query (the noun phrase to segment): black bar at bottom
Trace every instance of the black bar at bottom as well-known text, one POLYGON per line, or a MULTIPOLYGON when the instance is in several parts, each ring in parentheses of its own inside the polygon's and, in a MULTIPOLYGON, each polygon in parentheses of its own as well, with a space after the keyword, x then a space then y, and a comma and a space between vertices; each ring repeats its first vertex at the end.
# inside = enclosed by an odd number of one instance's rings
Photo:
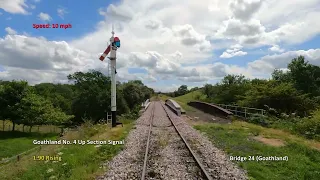
POLYGON ((111 114, 112 112, 112 127, 116 127, 117 126, 116 115, 116 111, 112 111, 111 114))

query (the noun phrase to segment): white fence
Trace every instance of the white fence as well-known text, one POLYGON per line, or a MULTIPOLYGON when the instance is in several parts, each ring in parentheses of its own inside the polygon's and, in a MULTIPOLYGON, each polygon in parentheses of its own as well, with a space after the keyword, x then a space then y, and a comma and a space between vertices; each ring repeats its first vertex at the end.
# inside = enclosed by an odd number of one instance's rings
POLYGON ((244 118, 246 118, 251 116, 255 114, 264 115, 266 114, 266 110, 262 109, 253 108, 237 106, 235 105, 234 105, 216 104, 219 106, 230 111, 231 112, 236 116, 246 117, 244 118))

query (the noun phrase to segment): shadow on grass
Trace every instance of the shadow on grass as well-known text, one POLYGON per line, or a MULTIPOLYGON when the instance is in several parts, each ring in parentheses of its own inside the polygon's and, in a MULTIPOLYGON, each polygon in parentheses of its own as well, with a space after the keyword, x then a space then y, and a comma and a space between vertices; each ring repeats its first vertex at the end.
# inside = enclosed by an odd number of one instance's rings
POLYGON ((0 140, 7 139, 17 138, 26 137, 28 138, 29 136, 30 138, 34 137, 38 139, 45 138, 49 138, 57 135, 59 133, 46 133, 30 132, 13 131, 0 131, 0 140))

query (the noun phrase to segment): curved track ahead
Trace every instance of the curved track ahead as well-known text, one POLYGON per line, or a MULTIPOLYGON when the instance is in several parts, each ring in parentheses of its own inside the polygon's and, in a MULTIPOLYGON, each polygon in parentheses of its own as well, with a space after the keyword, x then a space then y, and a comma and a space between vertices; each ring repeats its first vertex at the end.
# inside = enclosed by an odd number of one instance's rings
POLYGON ((145 180, 147 176, 148 166, 148 161, 150 150, 150 142, 154 125, 154 121, 155 123, 157 120, 155 117, 155 111, 156 103, 162 104, 161 105, 166 114, 167 118, 171 123, 172 126, 174 127, 175 131, 180 138, 184 145, 184 146, 188 151, 190 155, 194 160, 196 165, 197 165, 201 172, 201 177, 198 178, 203 179, 212 180, 212 179, 197 156, 196 155, 192 150, 190 146, 186 140, 179 131, 175 123, 170 116, 168 112, 168 110, 162 102, 154 102, 152 108, 152 112, 150 118, 150 122, 149 126, 147 142, 145 151, 143 167, 142 173, 141 180, 145 180))

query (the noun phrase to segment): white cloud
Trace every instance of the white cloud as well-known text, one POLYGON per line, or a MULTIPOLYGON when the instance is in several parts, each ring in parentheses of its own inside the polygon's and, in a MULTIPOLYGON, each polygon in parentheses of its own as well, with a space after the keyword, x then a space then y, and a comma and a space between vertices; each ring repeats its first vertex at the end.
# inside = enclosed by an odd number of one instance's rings
POLYGON ((264 0, 232 0, 229 5, 231 10, 234 17, 239 19, 242 20, 247 20, 251 19, 254 14, 259 10, 264 0))
POLYGON ((122 68, 117 70, 117 77, 116 75, 117 80, 123 81, 134 80, 140 80, 145 82, 143 83, 153 83, 157 82, 157 80, 154 76, 150 74, 140 73, 128 73, 128 72, 127 68, 122 68))
POLYGON ((307 20, 306 15, 311 12, 315 12, 319 11, 319 0, 293 0, 289 1, 273 0, 265 0, 265 1, 258 12, 256 18, 260 19, 263 24, 267 25, 273 29, 282 25, 286 23, 290 23, 292 24, 294 22, 307 20), (271 8, 272 9, 272 13, 270 13, 271 8))
POLYGON ((34 5, 30 5, 31 10, 32 9, 35 9, 37 7, 34 5))
MULTIPOLYGON (((197 82, 199 84, 220 78, 229 73, 243 74, 249 77, 267 77, 272 69, 276 67, 285 68, 287 63, 295 56, 303 54, 309 57, 310 62, 318 63, 319 59, 318 50, 294 51, 284 52, 288 45, 304 42, 320 33, 320 26, 316 17, 320 17, 319 0, 294 0, 290 1, 268 0, 231 0, 227 1, 209 0, 196 1, 192 0, 152 0, 148 1, 138 0, 134 1, 125 0, 121 2, 100 8, 97 12, 105 18, 94 27, 94 31, 70 42, 58 41, 49 41, 45 39, 28 35, 8 35, 0 40, 0 64, 4 66, 6 71, 0 73, 0 77, 11 78, 26 78, 33 82, 53 81, 55 78, 59 81, 66 81, 66 74, 76 71, 85 71, 93 68, 106 72, 108 63, 97 60, 99 56, 104 50, 109 38, 112 22, 115 27, 115 35, 119 37, 122 45, 117 54, 118 58, 117 63, 118 78, 122 80, 140 79, 154 87, 161 89, 176 88, 180 86, 175 82, 182 81, 187 84, 197 82), (217 57, 226 58, 247 55, 242 48, 251 53, 266 46, 270 47, 270 51, 263 52, 268 53, 276 52, 281 54, 264 56, 244 66, 220 63, 215 61, 217 57), (148 73, 128 73, 128 67, 137 67, 146 69, 148 73), (215 50, 226 50, 222 54, 216 55, 215 50), (28 69, 28 75, 22 76, 22 71, 28 69), (161 83, 164 81, 168 81, 171 83, 161 83)), ((27 14, 25 9, 28 8, 22 0, 6 0, 6 5, 0 5, 7 12, 14 13, 27 14)), ((65 13, 65 9, 60 8, 56 11, 62 18, 65 13)), ((48 21, 52 18, 43 12, 42 20, 48 21)))
POLYGON ((247 52, 241 51, 237 51, 230 49, 229 49, 224 52, 223 53, 220 57, 221 58, 231 58, 235 56, 242 56, 247 55, 247 52))
POLYGON ((224 36, 229 37, 248 36, 253 36, 258 35, 264 32, 265 30, 265 29, 261 24, 259 20, 252 20, 244 22, 240 21, 242 20, 234 19, 230 19, 224 22, 225 25, 226 26, 222 28, 219 33, 222 33, 224 36))
POLYGON ((251 68, 257 71, 263 72, 267 74, 271 73, 274 69, 288 68, 287 67, 288 63, 290 63, 292 59, 297 57, 301 55, 305 57, 307 61, 308 61, 312 64, 320 66, 320 49, 312 49, 308 50, 290 51, 280 54, 272 55, 268 55, 263 57, 258 60, 248 63, 249 68, 251 68))
POLYGON ((241 44, 250 47, 257 47, 266 45, 270 45, 282 43, 291 44, 297 44, 306 41, 320 33, 320 25, 316 17, 320 17, 320 7, 319 0, 294 0, 289 3, 285 1, 267 0, 230 0, 230 9, 231 15, 229 19, 224 21, 223 24, 214 35, 216 38, 223 39, 227 38, 232 39, 241 44), (270 13, 270 9, 272 9, 272 13, 270 13))
POLYGON ((176 90, 181 86, 177 84, 169 84, 167 82, 165 86, 161 85, 159 85, 153 84, 148 86, 152 88, 156 91, 154 92, 172 92, 176 90))
POLYGON ((4 13, 0 12, 0 16, 1 15, 4 13))
POLYGON ((202 82, 206 81, 210 79, 209 77, 194 76, 189 76, 191 77, 183 77, 177 78, 180 80, 186 82, 202 82))
POLYGON ((34 0, 34 2, 38 3, 42 0, 34 0))
POLYGON ((64 15, 68 12, 64 9, 66 8, 58 8, 57 10, 58 16, 62 18, 63 19, 64 19, 64 15))
POLYGON ((59 80, 65 80, 67 74, 76 71, 85 71, 89 69, 93 69, 100 68, 104 70, 107 69, 107 64, 99 62, 97 54, 91 54, 72 47, 67 43, 63 41, 48 41, 42 37, 31 37, 20 35, 7 35, 4 39, 0 38, 0 64, 9 72, 3 72, 2 76, 14 78, 22 76, 17 72, 22 72, 23 70, 26 72, 24 78, 32 80, 32 82, 43 82, 46 78, 46 76, 54 78, 59 73, 59 80), (42 77, 41 72, 45 73, 42 77), (60 74, 66 75, 64 77, 60 74))
POLYGON ((14 35, 18 33, 13 29, 10 27, 6 27, 5 30, 9 35, 14 35))
POLYGON ((52 19, 50 15, 46 13, 41 12, 38 16, 40 20, 45 21, 51 21, 52 19))
POLYGON ((285 50, 280 48, 279 45, 274 45, 270 48, 269 49, 270 51, 275 52, 280 52, 280 53, 285 51, 285 50))
POLYGON ((0 72, 0 78, 3 80, 13 80, 11 79, 20 80, 27 80, 31 85, 36 84, 44 82, 63 83, 68 83, 68 81, 65 76, 69 75, 62 72, 59 72, 47 70, 36 70, 32 69, 27 71, 23 68, 12 67, 4 66, 4 71, 0 72))
POLYGON ((240 44, 237 44, 232 46, 230 47, 232 48, 228 49, 220 55, 220 58, 231 58, 237 56, 242 56, 247 55, 247 52, 246 52, 239 50, 243 48, 242 47, 240 44))
POLYGON ((2 9, 7 12, 9 13, 16 14, 28 14, 28 11, 27 13, 26 8, 28 8, 27 3, 26 5, 25 0, 1 0, 0 7, 0 9, 2 9))

